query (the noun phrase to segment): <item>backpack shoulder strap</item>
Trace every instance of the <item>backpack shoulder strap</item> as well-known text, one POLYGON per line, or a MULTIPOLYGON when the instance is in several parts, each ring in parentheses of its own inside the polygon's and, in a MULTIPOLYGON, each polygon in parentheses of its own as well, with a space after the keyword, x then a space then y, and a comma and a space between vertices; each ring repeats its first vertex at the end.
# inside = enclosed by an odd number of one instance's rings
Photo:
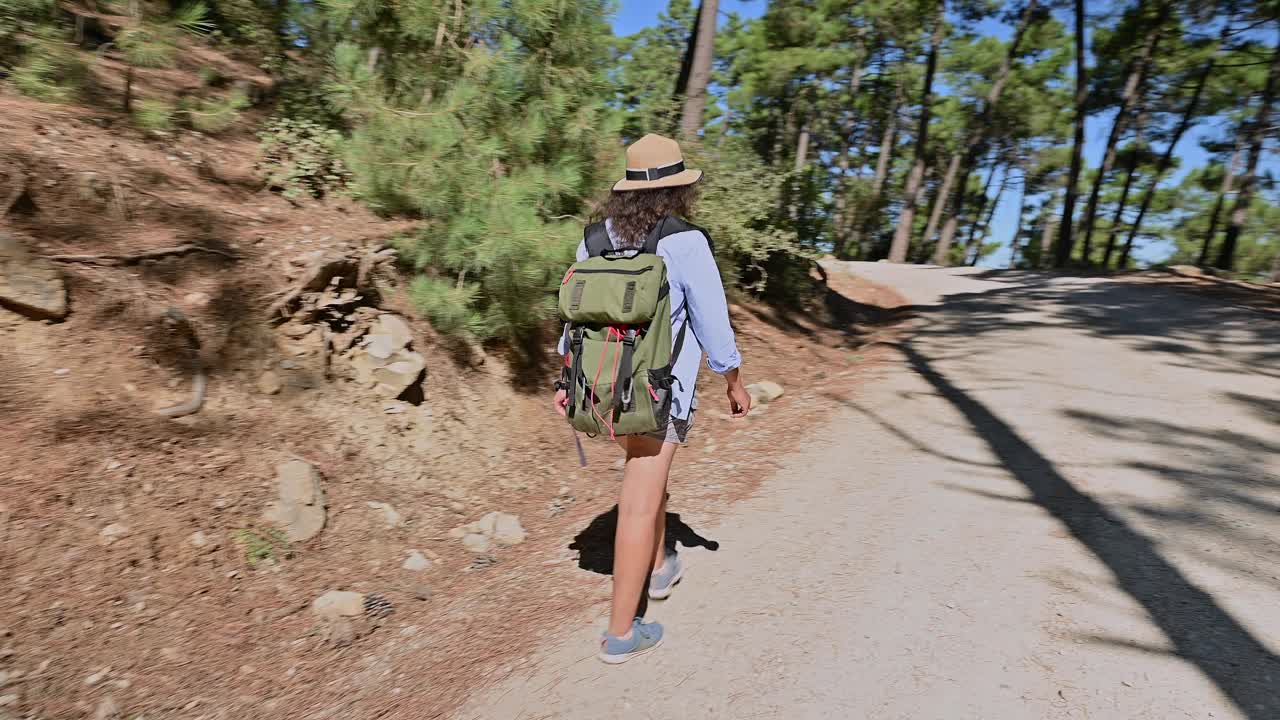
POLYGON ((589 257, 598 257, 610 252, 614 249, 604 222, 588 225, 584 232, 584 241, 589 257))
POLYGON ((658 245, 663 238, 684 232, 698 232, 704 235, 713 254, 714 254, 714 245, 708 231, 702 227, 694 225, 682 219, 672 216, 668 216, 659 221, 647 239, 644 248, 645 253, 656 253, 658 245))

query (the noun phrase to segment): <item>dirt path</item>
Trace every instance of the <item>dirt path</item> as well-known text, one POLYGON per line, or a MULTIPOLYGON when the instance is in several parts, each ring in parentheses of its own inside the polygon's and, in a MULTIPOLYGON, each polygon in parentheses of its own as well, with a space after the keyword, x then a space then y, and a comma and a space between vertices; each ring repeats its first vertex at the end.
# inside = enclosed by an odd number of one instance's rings
POLYGON ((649 615, 667 625, 668 641, 658 652, 619 668, 604 667, 591 656, 603 618, 583 615, 570 633, 460 713, 462 718, 912 718, 1278 718, 1280 706, 1280 324, 1254 311, 1160 288, 1103 280, 852 264, 844 269, 893 287, 918 306, 913 332, 894 359, 847 401, 847 409, 784 464, 784 469, 719 527, 705 532, 720 549, 688 551, 689 573, 672 600, 652 606, 649 615))

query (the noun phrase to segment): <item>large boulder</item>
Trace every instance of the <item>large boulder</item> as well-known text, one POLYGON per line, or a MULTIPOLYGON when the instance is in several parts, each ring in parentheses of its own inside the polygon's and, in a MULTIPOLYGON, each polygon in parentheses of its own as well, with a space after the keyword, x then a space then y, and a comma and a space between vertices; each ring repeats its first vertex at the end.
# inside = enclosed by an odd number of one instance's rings
POLYGON ((15 239, 0 231, 0 305, 32 318, 61 320, 68 314, 67 294, 65 283, 59 270, 50 262, 31 253, 15 239))
POLYGON ((264 516, 269 521, 281 527, 289 542, 302 542, 312 539, 322 531, 326 523, 325 499, 319 472, 309 464, 298 460, 281 463, 277 468, 278 500, 269 504, 264 516))

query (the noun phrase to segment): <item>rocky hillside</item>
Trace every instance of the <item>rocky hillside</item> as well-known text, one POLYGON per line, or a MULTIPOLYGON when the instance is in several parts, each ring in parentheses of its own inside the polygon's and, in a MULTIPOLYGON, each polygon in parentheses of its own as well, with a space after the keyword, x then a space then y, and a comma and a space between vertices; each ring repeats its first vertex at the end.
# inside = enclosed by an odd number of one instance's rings
MULTIPOLYGON (((408 305, 391 239, 409 225, 375 218, 350 200, 290 202, 262 188, 251 122, 217 138, 186 130, 144 135, 100 110, 42 104, 0 91, 0 533, 0 718, 435 718, 535 648, 541 631, 607 597, 607 577, 581 570, 608 548, 607 516, 619 475, 613 447, 589 441, 583 469, 568 428, 551 415, 546 390, 554 370, 502 351, 439 338, 408 305)), ((850 285, 832 300, 844 332, 832 332, 813 314, 799 322, 744 304, 733 309, 752 379, 778 381, 777 398, 746 422, 732 422, 718 411, 719 389, 708 381, 699 426, 679 468, 671 497, 689 532, 750 490, 795 436, 793 428, 822 416, 871 356, 858 350, 869 341, 876 288, 850 285)))

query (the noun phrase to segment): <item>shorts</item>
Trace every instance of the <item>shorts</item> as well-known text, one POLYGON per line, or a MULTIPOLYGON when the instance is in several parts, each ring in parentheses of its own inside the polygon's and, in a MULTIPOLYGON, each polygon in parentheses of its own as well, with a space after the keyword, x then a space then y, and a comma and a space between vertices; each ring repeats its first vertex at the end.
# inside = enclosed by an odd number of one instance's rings
POLYGON ((692 428, 696 412, 691 410, 687 419, 671 417, 665 429, 646 434, 646 436, 671 444, 686 445, 688 432, 692 428))

